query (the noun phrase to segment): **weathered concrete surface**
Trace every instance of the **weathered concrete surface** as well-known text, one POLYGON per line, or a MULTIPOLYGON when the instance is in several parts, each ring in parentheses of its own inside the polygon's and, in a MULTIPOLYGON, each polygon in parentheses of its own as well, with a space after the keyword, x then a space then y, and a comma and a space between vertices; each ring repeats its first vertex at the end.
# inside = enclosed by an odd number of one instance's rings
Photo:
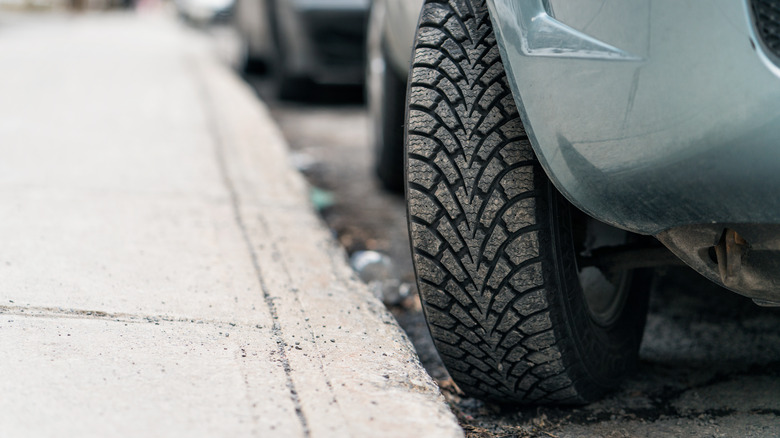
POLYGON ((13 20, 0 34, 0 148, 0 391, 2 437, 28 436, 459 436, 463 433, 396 322, 348 269, 343 253, 308 205, 307 189, 301 177, 287 165, 285 142, 249 89, 217 63, 206 42, 163 16, 91 15, 79 17, 13 20))

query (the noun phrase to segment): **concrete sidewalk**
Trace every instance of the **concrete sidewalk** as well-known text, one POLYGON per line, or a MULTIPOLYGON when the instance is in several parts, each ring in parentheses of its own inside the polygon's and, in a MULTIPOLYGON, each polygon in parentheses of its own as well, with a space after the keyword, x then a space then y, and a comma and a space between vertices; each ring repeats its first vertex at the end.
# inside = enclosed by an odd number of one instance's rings
POLYGON ((5 437, 89 436, 356 436, 462 436, 462 431, 393 318, 351 273, 342 251, 308 205, 306 183, 287 164, 285 142, 250 89, 217 62, 205 40, 164 16, 91 15, 24 20, 0 28, 0 261, 0 435, 5 437))

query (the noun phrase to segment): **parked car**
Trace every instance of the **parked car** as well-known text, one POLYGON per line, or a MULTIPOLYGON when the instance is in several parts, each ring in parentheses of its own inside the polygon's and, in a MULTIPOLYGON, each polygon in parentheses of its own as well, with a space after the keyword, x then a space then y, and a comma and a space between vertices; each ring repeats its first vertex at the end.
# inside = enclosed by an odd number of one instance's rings
POLYGON ((237 0, 236 24, 246 43, 249 60, 266 60, 269 65, 276 89, 281 98, 306 96, 309 83, 319 84, 362 85, 364 76, 364 47, 369 0, 237 0))
POLYGON ((426 0, 416 33, 407 109, 406 156, 408 214, 415 267, 427 321, 438 349, 455 382, 470 395, 503 402, 569 404, 591 402, 619 384, 623 376, 635 366, 644 325, 653 266, 682 261, 711 280, 762 305, 780 306, 780 61, 777 1, 700 1, 604 2, 600 0, 426 0))
POLYGON ((272 40, 270 30, 270 21, 265 0, 235 0, 234 26, 240 36, 244 52, 244 60, 241 66, 247 70, 263 70, 267 68, 272 55, 272 40))
POLYGON ((370 139, 376 155, 375 162, 377 176, 384 187, 391 191, 402 192, 404 187, 404 121, 406 102, 406 84, 417 22, 424 0, 373 0, 371 7, 368 27, 366 81, 366 94, 369 111, 370 139))
POLYGON ((174 3, 177 9, 179 16, 197 25, 204 25, 219 21, 228 21, 233 14, 234 0, 175 0, 174 3))

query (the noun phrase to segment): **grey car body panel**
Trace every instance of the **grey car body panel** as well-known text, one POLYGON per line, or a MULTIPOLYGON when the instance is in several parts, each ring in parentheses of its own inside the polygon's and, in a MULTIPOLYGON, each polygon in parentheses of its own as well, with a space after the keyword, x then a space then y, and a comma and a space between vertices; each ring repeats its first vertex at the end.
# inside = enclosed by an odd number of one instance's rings
POLYGON ((600 0, 487 0, 511 86, 536 153, 555 186, 576 206, 603 222, 638 233, 655 235, 667 229, 696 224, 727 223, 780 223, 780 73, 756 37, 747 1, 713 0, 604 1, 600 0))
POLYGON ((424 0, 374 0, 373 4, 381 3, 384 8, 384 14, 382 27, 383 38, 392 66, 400 77, 405 78, 408 74, 417 23, 424 0))

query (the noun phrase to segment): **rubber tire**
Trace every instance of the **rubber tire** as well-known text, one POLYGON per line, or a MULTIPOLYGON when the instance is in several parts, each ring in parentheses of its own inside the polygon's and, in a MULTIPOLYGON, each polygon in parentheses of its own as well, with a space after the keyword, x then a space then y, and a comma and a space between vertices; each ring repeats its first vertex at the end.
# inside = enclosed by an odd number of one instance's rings
POLYGON ((635 271, 629 286, 631 291, 616 319, 608 327, 597 325, 591 316, 578 277, 572 219, 573 207, 556 191, 536 159, 510 90, 484 0, 426 0, 418 27, 410 79, 407 114, 407 200, 412 251, 423 308, 433 340, 454 381, 470 396, 505 403, 540 404, 580 404, 590 402, 618 386, 625 375, 635 367, 646 316, 651 272, 635 271))
MULTIPOLYGON (((404 169, 404 123, 406 107, 406 79, 398 75, 393 68, 389 59, 384 44, 380 43, 379 49, 384 63, 384 68, 379 81, 380 93, 372 93, 370 89, 370 77, 366 80, 367 86, 371 121, 372 137, 376 154, 375 168, 377 176, 383 187, 389 191, 397 193, 403 193, 405 184, 404 169)), ((370 66, 367 70, 367 75, 371 75, 370 66)))
POLYGON ((281 100, 292 100, 296 101, 305 100, 311 97, 312 88, 312 84, 307 78, 295 76, 289 73, 286 67, 286 63, 283 56, 277 56, 275 53, 271 67, 271 76, 272 84, 276 97, 281 100))
POLYGON ((277 98, 283 100, 303 100, 309 97, 313 87, 311 81, 306 77, 294 74, 288 70, 286 52, 288 49, 285 43, 285 32, 281 25, 281 20, 278 16, 276 0, 268 1, 268 12, 269 20, 268 27, 271 31, 272 44, 271 45, 271 53, 269 65, 272 87, 277 98))

